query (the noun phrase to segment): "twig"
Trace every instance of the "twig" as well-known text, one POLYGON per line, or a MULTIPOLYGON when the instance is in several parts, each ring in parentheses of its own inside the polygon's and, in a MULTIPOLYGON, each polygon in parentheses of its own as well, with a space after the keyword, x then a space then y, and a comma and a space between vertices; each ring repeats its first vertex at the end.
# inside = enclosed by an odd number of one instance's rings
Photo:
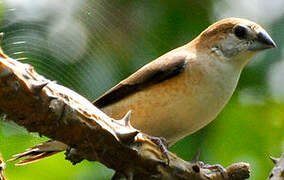
POLYGON ((0 180, 6 180, 6 178, 4 173, 5 167, 5 165, 6 167, 5 162, 1 154, 0 155, 0 180))
POLYGON ((278 158, 270 157, 273 162, 275 165, 270 174, 268 178, 268 180, 283 180, 284 178, 284 152, 280 158, 278 158))

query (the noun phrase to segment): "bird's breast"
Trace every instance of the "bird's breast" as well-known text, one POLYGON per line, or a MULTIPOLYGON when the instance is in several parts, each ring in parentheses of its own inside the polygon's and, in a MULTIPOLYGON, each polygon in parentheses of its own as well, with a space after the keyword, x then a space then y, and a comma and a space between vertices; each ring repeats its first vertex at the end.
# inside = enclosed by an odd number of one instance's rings
POLYGON ((191 62, 188 66, 185 72, 168 80, 162 82, 151 86, 127 97, 102 109, 102 110, 115 119, 121 119, 127 111, 132 110, 132 125, 136 128, 151 135, 164 137, 171 143, 175 142, 183 137, 196 131, 203 127, 213 120, 223 108, 224 106, 231 96, 237 83, 238 77, 238 73, 228 74, 233 72, 222 72, 222 69, 215 68, 209 63, 205 65, 198 62, 191 62))

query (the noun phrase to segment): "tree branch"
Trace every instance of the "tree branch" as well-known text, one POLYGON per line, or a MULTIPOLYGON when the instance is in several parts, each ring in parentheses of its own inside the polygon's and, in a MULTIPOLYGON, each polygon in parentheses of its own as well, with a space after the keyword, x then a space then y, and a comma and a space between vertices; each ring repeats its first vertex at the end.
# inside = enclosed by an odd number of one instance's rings
POLYGON ((171 152, 169 155, 169 164, 158 146, 150 140, 147 135, 133 128, 130 123, 130 112, 122 120, 118 121, 109 117, 93 105, 86 99, 75 92, 54 82, 47 79, 35 72, 34 68, 28 64, 24 64, 8 57, 0 50, 0 111, 4 113, 13 121, 19 125, 24 127, 31 132, 37 132, 50 138, 64 143, 70 146, 74 151, 67 151, 67 157, 75 164, 78 160, 85 159, 91 161, 98 161, 110 168, 114 169, 116 172, 113 179, 119 179, 122 175, 130 179, 183 179, 210 180, 236 179, 241 180, 249 177, 249 165, 246 163, 240 163, 234 164, 226 169, 216 165, 205 165, 201 162, 187 162, 179 158, 171 152))
POLYGON ((268 180, 283 180, 284 178, 284 152, 280 158, 275 158, 271 157, 271 159, 275 165, 271 172, 269 177, 268 180))
POLYGON ((4 160, 1 154, 0 155, 0 180, 7 180, 4 174, 6 173, 4 173, 5 167, 6 165, 4 160))

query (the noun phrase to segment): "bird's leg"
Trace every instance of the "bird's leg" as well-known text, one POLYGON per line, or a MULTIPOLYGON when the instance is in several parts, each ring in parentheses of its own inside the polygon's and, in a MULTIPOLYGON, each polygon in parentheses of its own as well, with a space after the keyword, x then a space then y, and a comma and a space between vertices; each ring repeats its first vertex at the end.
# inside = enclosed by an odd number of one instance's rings
POLYGON ((169 165, 169 160, 170 162, 169 156, 168 145, 166 139, 163 137, 161 137, 149 136, 150 140, 157 145, 160 149, 163 155, 167 160, 167 165, 169 165))
POLYGON ((213 170, 218 170, 216 171, 220 172, 221 176, 225 179, 228 179, 228 175, 226 169, 220 165, 218 164, 210 165, 206 164, 201 167, 203 168, 213 170))

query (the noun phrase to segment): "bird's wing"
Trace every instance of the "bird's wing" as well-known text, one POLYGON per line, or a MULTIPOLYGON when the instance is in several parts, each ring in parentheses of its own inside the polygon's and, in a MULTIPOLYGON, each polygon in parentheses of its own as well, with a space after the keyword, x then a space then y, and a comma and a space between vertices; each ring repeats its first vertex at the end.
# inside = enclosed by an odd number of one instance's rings
POLYGON ((92 103, 98 108, 102 108, 108 105, 116 102, 130 95, 135 92, 139 91, 153 84, 156 84, 178 75, 179 74, 184 71, 187 63, 187 57, 188 57, 186 53, 180 54, 171 54, 162 56, 159 58, 144 66, 136 72, 124 80, 119 83, 101 96, 92 103))

